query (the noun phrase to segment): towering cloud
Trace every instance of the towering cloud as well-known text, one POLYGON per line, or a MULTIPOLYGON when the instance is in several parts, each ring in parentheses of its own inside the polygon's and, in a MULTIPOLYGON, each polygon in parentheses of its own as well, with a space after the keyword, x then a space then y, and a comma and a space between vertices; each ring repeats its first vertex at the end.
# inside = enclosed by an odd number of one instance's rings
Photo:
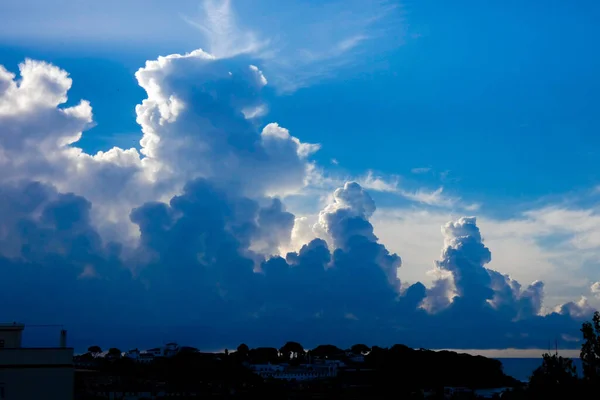
POLYGON ((575 334, 578 319, 590 312, 586 302, 569 303, 542 317, 543 285, 539 280, 524 288, 508 276, 486 267, 492 258, 473 217, 461 218, 442 227, 444 247, 434 269, 439 278, 430 289, 419 283, 408 286, 398 279, 402 258, 389 252, 379 241, 370 220, 377 206, 368 193, 355 181, 336 189, 313 225, 286 210, 284 195, 303 191, 314 165, 310 158, 320 145, 303 143, 278 124, 260 122, 268 109, 260 94, 267 81, 260 69, 241 58, 218 59, 200 50, 183 55, 171 55, 147 62, 135 75, 148 97, 135 109, 141 130, 140 150, 115 148, 91 156, 76 146, 84 130, 93 123, 91 106, 86 100, 73 107, 64 107, 71 81, 66 72, 46 63, 28 60, 20 66, 21 79, 0 67, 0 268, 3 277, 0 281, 1 319, 31 322, 62 322, 71 328, 77 346, 103 337, 130 345, 159 340, 167 333, 194 344, 215 347, 235 345, 238 341, 299 340, 307 344, 322 342, 403 342, 416 346, 449 347, 494 347, 546 345, 547 335, 575 334), (296 248, 299 239, 317 237, 296 248), (469 320, 468 330, 456 323, 460 320, 469 320), (142 338, 137 327, 146 328, 142 338))
POLYGON ((188 54, 162 57, 155 61, 150 61, 135 74, 140 86, 146 90, 148 97, 136 108, 137 118, 144 134, 141 140, 141 153, 148 157, 144 160, 154 179, 174 180, 180 183, 201 177, 213 181, 221 186, 232 186, 243 193, 252 195, 271 194, 282 194, 295 191, 302 187, 307 166, 304 158, 319 147, 302 143, 276 124, 269 124, 258 134, 256 120, 266 108, 260 96, 260 91, 268 83, 261 71, 255 66, 228 59, 217 59, 201 50, 197 50, 188 54))
POLYGON ((491 308, 511 318, 524 318, 538 315, 541 309, 543 297, 543 283, 539 281, 533 283, 523 290, 518 282, 503 274, 485 267, 491 260, 491 252, 484 244, 475 217, 464 217, 448 223, 442 228, 444 243, 440 261, 436 261, 436 268, 451 273, 438 281, 430 292, 431 297, 441 296, 443 299, 432 299, 433 304, 450 304, 454 307, 464 307, 473 311, 480 309, 491 308))

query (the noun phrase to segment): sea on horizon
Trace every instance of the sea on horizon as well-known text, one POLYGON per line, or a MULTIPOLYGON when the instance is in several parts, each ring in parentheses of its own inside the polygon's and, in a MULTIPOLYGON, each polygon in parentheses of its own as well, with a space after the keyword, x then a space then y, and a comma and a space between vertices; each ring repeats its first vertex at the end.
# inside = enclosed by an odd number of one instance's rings
MULTIPOLYGON (((504 373, 520 381, 527 382, 535 369, 539 367, 542 363, 543 358, 495 358, 502 362, 504 373)), ((582 376, 582 364, 580 358, 572 358, 574 364, 578 375, 582 376)))

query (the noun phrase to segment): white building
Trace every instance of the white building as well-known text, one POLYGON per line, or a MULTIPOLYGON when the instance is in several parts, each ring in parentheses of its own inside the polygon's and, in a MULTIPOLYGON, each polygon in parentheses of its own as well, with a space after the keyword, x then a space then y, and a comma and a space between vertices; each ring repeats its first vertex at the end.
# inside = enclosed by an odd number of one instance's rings
POLYGON ((163 355, 163 350, 160 348, 153 348, 145 351, 145 353, 153 355, 155 357, 159 357, 163 355))
POLYGON ((265 379, 274 379, 303 381, 330 378, 337 376, 339 369, 339 364, 334 362, 329 363, 315 364, 303 364, 296 366, 291 366, 287 364, 259 364, 251 365, 250 367, 253 372, 265 379))
POLYGON ((0 399, 36 400, 45 399, 73 400, 74 387, 73 348, 66 348, 66 331, 61 331, 59 347, 43 348, 24 348, 21 344, 22 333, 25 327, 24 325, 15 323, 0 324, 0 399))
POLYGON ((494 398, 495 396, 499 396, 501 397, 503 393, 508 392, 512 389, 508 387, 502 387, 500 388, 484 389, 480 389, 474 390, 474 394, 479 398, 490 399, 494 398))
POLYGON ((136 361, 138 361, 140 357, 140 352, 137 348, 128 351, 123 354, 123 357, 129 359, 136 361))
POLYGON ((160 357, 172 357, 177 354, 178 354, 181 348, 177 343, 167 343, 166 346, 149 349, 141 352, 137 349, 131 350, 129 352, 125 353, 125 357, 129 358, 142 363, 147 363, 152 362, 155 358, 160 357))
POLYGON ((279 372, 283 372, 286 366, 282 364, 253 364, 248 367, 253 371, 253 372, 263 378, 267 378, 273 376, 274 373, 279 372))
POLYGON ((443 390, 443 394, 445 399, 449 399, 455 397, 453 396, 462 395, 469 395, 473 393, 473 390, 463 387, 444 387, 443 390))
POLYGON ((145 400, 152 399, 165 398, 166 394, 162 392, 155 393, 151 391, 132 391, 110 390, 105 391, 101 391, 95 392, 96 395, 109 400, 145 400))
POLYGON ((365 362, 365 356, 362 354, 352 354, 350 355, 349 356, 349 360, 354 363, 359 363, 361 364, 365 362))

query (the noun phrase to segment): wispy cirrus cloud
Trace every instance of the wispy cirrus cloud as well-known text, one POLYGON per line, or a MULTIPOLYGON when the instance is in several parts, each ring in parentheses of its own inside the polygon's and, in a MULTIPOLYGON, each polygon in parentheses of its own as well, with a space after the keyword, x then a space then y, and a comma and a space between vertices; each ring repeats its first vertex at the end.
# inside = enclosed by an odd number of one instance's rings
POLYGON ((380 192, 399 193, 399 179, 397 176, 393 176, 389 179, 385 179, 384 177, 374 175, 373 171, 370 170, 364 175, 355 180, 364 188, 380 192))
POLYGON ((431 168, 429 167, 418 167, 416 168, 412 168, 411 171, 414 174, 423 174, 427 173, 431 171, 431 168))
POLYGON ((198 29, 203 35, 206 41, 206 50, 218 58, 227 58, 242 54, 257 54, 262 55, 261 51, 265 49, 269 44, 269 40, 261 40, 256 33, 240 24, 234 11, 230 0, 204 0, 201 4, 199 17, 195 19, 185 15, 181 15, 185 22, 198 29))
POLYGON ((461 208, 470 211, 478 210, 479 205, 475 203, 469 204, 462 204, 460 197, 451 196, 444 193, 444 187, 440 187, 434 190, 429 190, 425 188, 418 188, 416 191, 402 190, 398 193, 408 199, 416 202, 431 206, 450 208, 461 208))
MULTIPOLYGON (((401 176, 378 173, 372 170, 367 170, 364 174, 356 175, 333 171, 312 164, 307 182, 303 191, 302 197, 309 193, 311 194, 322 193, 322 203, 330 199, 326 196, 332 190, 348 181, 354 181, 370 191, 393 196, 398 200, 407 201, 412 205, 440 209, 449 212, 474 212, 480 210, 480 203, 466 201, 460 197, 449 193, 441 186, 435 189, 425 186, 422 182, 406 179, 401 176)), ((308 212, 305 208, 301 206, 302 212, 308 212)), ((337 165, 337 161, 332 164, 337 165)))
POLYGON ((0 14, 3 18, 0 28, 0 37, 10 43, 77 44, 92 52, 100 45, 135 46, 136 51, 147 53, 164 52, 175 46, 183 52, 201 48, 219 58, 227 58, 245 54, 260 60, 260 66, 270 78, 270 84, 280 92, 289 93, 335 75, 342 69, 358 65, 366 65, 366 56, 391 49, 403 43, 405 35, 402 11, 397 0, 324 0, 319 2, 268 0, 243 1, 223 0, 179 0, 174 3, 142 0, 107 0, 100 2, 89 0, 62 0, 58 2, 43 0, 2 0, 0 4, 0 14))
POLYGON ((261 9, 262 17, 255 16, 248 17, 246 12, 243 19, 238 16, 231 0, 203 0, 198 15, 182 14, 182 18, 191 26, 199 30, 204 39, 204 45, 209 52, 221 59, 246 54, 261 59, 263 67, 279 92, 291 92, 325 78, 331 77, 340 69, 359 62, 362 55, 382 47, 382 43, 393 44, 392 40, 380 41, 376 47, 373 39, 381 38, 392 29, 401 30, 399 7, 393 2, 384 0, 370 2, 329 0, 316 5, 289 1, 287 10, 280 10, 278 4, 265 1, 255 3, 255 9, 261 9))

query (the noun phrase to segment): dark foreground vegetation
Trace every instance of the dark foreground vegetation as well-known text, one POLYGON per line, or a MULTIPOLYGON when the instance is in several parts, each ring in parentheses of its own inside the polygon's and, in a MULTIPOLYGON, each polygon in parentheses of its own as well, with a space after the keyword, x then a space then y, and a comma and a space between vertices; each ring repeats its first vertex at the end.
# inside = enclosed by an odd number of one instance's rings
POLYGON ((76 360, 76 399, 102 399, 107 398, 150 399, 175 396, 180 399, 215 398, 262 398, 285 399, 305 398, 350 399, 496 398, 509 399, 595 399, 600 396, 600 315, 596 313, 592 321, 583 325, 582 330, 584 342, 582 346, 583 378, 579 378, 571 361, 556 354, 545 354, 541 366, 533 372, 528 384, 524 384, 504 374, 500 361, 483 357, 444 351, 415 350, 402 345, 395 345, 389 348, 371 347, 359 343, 346 351, 333 345, 322 345, 307 351, 297 342, 288 342, 281 348, 250 348, 242 343, 236 351, 219 353, 203 353, 194 348, 184 347, 168 357, 160 356, 146 362, 125 358, 119 350, 112 349, 100 357, 101 349, 94 345, 89 352, 76 360), (476 389, 504 388, 502 395, 476 389), (311 376, 321 369, 327 373, 315 379, 311 376))
POLYGON ((501 363, 497 360, 445 351, 414 350, 402 345, 395 345, 388 349, 364 347, 368 353, 361 362, 352 362, 353 354, 331 345, 319 346, 311 351, 288 354, 275 348, 264 348, 250 349, 246 352, 241 344, 240 350, 230 353, 202 353, 193 349, 184 350, 169 358, 160 357, 148 363, 141 363, 125 358, 99 358, 91 369, 77 371, 78 394, 80 399, 104 398, 108 392, 139 392, 157 396, 161 393, 177 394, 186 398, 199 398, 209 395, 225 398, 254 398, 258 396, 275 396, 272 398, 318 398, 321 394, 325 398, 388 398, 391 393, 396 398, 420 398, 422 389, 440 389, 446 386, 456 387, 485 388, 512 386, 518 384, 514 379, 503 374, 501 363), (332 363, 339 360, 342 365, 334 376, 316 380, 286 380, 270 378, 264 379, 251 370, 252 366, 274 364, 302 371, 309 365, 317 366, 324 362, 332 363))
POLYGON ((519 390, 501 398, 506 399, 533 399, 537 400, 548 399, 600 399, 600 314, 596 311, 591 322, 584 323, 581 329, 583 340, 580 355, 583 368, 583 378, 579 377, 571 359, 565 358, 556 354, 544 354, 541 366, 534 371, 525 390, 519 390))

